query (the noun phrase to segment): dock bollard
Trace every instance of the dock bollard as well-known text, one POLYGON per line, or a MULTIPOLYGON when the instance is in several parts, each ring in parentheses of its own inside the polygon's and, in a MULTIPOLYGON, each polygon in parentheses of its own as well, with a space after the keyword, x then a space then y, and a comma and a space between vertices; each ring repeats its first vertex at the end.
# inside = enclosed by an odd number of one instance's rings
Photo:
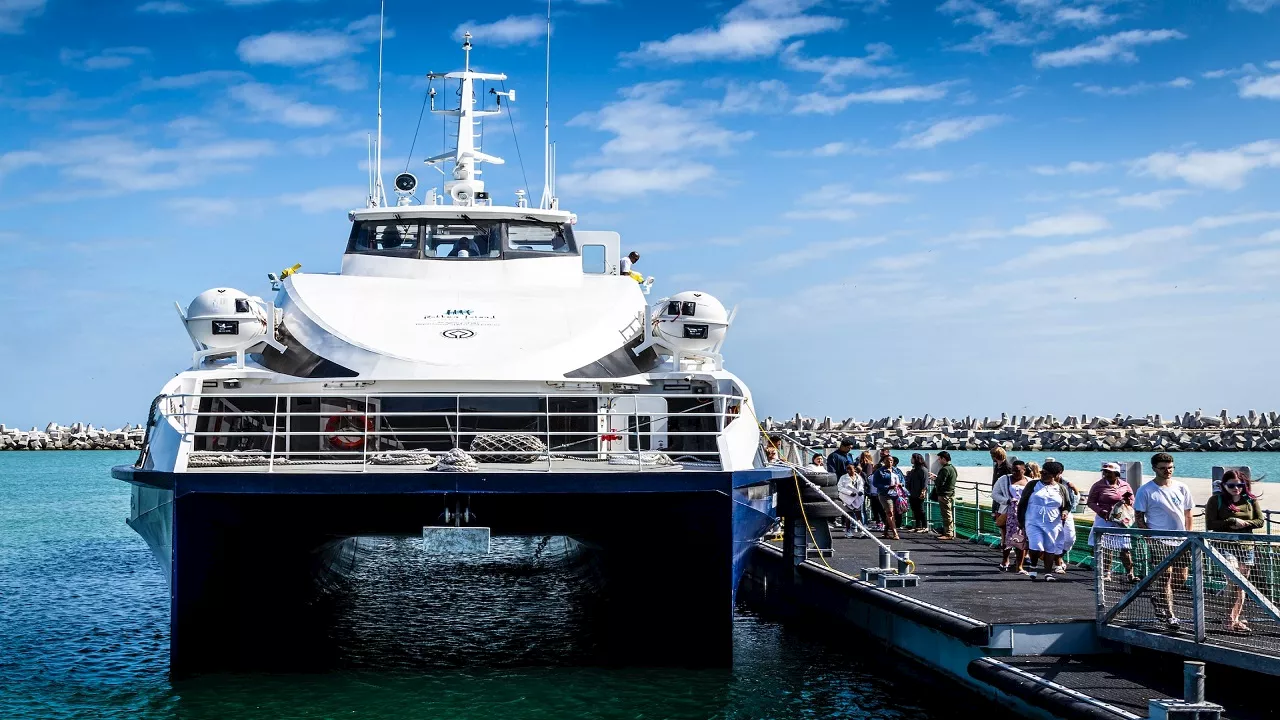
POLYGON ((911 573, 910 555, 910 551, 899 551, 897 559, 897 570, 899 574, 906 575, 911 573))
POLYGON ((878 548, 879 554, 879 563, 878 567, 882 569, 891 570, 895 568, 892 557, 892 554, 889 548, 882 546, 878 548))
POLYGON ((1223 706, 1207 702, 1205 698, 1205 663, 1196 661, 1184 661, 1183 673, 1184 689, 1184 699, 1149 699, 1148 704, 1148 717, 1152 720, 1222 720, 1223 706))
POLYGON ((1183 674, 1184 702, 1191 704, 1205 703, 1205 663, 1196 661, 1185 661, 1183 674))

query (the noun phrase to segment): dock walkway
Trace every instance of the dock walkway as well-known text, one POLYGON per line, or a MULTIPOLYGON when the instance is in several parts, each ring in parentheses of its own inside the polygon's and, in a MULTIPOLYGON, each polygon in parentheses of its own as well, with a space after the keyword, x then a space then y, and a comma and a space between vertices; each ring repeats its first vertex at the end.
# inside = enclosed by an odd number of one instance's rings
MULTIPOLYGON (((916 587, 885 589, 857 581, 861 569, 879 565, 879 545, 868 537, 845 539, 835 532, 832 558, 810 558, 799 567, 798 583, 790 591, 777 563, 783 557, 778 543, 768 543, 758 555, 755 579, 769 575, 756 599, 772 597, 806 613, 849 623, 944 673, 1021 698, 1031 715, 1115 720, 1147 717, 1149 700, 1182 696, 1181 658, 1140 648, 1114 646, 1096 638, 1096 599, 1093 569, 1072 567, 1052 583, 998 570, 1000 554, 996 548, 962 539, 940 541, 935 534, 902 533, 900 540, 888 541, 895 551, 908 551, 921 581, 916 587)), ((1273 710, 1259 698, 1244 698, 1234 690, 1242 676, 1252 683, 1269 679, 1241 669, 1211 666, 1207 700, 1225 705, 1227 718, 1243 720, 1273 716, 1273 710)))
MULTIPOLYGON (((922 582, 916 587, 893 589, 900 593, 989 624, 1094 621, 1096 615, 1093 570, 1073 568, 1053 582, 1033 581, 1026 576, 998 571, 1000 551, 963 540, 941 541, 932 533, 901 533, 901 540, 887 541, 895 551, 908 551, 922 582)), ((861 569, 878 566, 878 546, 869 538, 845 539, 837 535, 833 540, 834 556, 825 560, 834 569, 857 578, 861 569)))

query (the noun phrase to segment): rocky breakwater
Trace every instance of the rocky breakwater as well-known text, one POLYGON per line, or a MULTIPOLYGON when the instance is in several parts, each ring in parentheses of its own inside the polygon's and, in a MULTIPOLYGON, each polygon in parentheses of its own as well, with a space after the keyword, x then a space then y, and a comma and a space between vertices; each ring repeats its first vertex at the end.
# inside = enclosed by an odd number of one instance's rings
POLYGON ((26 450, 30 451, 49 450, 136 450, 141 447, 145 431, 140 425, 129 425, 113 430, 95 427, 91 424, 76 423, 70 426, 62 426, 50 422, 42 432, 34 427, 26 431, 0 424, 0 451, 26 450))
POLYGON ((798 415, 786 421, 765 420, 764 428, 807 446, 829 447, 836 445, 841 437, 851 437, 860 447, 886 447, 905 450, 984 450, 999 446, 1016 451, 1280 451, 1280 413, 1253 411, 1233 417, 1225 409, 1213 416, 1198 410, 1167 419, 1158 414, 1141 417, 1115 415, 1111 417, 1080 415, 1059 419, 1052 415, 1022 416, 1003 414, 998 418, 935 418, 927 415, 922 418, 887 417, 871 421, 820 419, 798 415))

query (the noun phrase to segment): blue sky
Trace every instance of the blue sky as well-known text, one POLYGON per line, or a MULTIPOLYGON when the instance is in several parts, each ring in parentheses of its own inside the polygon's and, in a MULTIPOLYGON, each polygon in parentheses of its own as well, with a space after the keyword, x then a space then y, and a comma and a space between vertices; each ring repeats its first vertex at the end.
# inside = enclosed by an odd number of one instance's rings
MULTIPOLYGON (((618 229, 662 294, 702 288, 741 308, 725 352, 767 413, 833 415, 1170 412, 1189 408, 1280 409, 1274 366, 1280 248, 1280 0, 1129 1, 1125 0, 747 0, 738 3, 555 0, 552 136, 558 143, 559 195, 587 229, 618 229)), ((191 348, 171 304, 223 284, 266 294, 265 274, 299 261, 307 271, 336 271, 347 230, 345 210, 361 205, 366 179, 366 134, 373 128, 378 3, 281 0, 0 1, 0 308, 0 423, 138 421, 161 382, 186 365, 191 348)), ((385 99, 387 177, 406 165, 429 72, 457 69, 461 29, 475 34, 475 65, 508 74, 519 95, 513 118, 524 174, 506 117, 488 121, 482 146, 509 164, 485 168, 489 188, 507 201, 528 176, 534 198, 540 194, 544 7, 526 0, 465 4, 388 0, 385 99)), ((409 165, 429 184, 421 159, 442 147, 440 123, 427 118, 409 165)))

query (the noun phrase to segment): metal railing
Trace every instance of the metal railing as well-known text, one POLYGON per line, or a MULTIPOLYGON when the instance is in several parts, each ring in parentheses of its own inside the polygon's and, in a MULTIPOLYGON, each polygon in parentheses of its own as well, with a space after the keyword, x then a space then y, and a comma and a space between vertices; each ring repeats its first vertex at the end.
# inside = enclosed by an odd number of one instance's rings
POLYGON ((742 396, 698 393, 624 394, 525 393, 287 394, 245 394, 175 394, 160 397, 156 405, 157 421, 167 421, 179 430, 191 467, 243 468, 269 472, 300 466, 327 465, 334 469, 364 471, 386 465, 431 465, 455 449, 461 449, 480 463, 502 463, 505 470, 552 470, 565 461, 595 462, 632 465, 635 471, 661 469, 679 461, 686 470, 721 463, 716 439, 742 408, 742 396), (663 409, 655 400, 683 400, 679 409, 663 409))
POLYGON ((1098 531, 1094 565, 1096 588, 1098 633, 1101 637, 1206 660, 1275 673, 1280 670, 1280 552, 1280 536, 1270 535, 1110 528, 1098 531))

